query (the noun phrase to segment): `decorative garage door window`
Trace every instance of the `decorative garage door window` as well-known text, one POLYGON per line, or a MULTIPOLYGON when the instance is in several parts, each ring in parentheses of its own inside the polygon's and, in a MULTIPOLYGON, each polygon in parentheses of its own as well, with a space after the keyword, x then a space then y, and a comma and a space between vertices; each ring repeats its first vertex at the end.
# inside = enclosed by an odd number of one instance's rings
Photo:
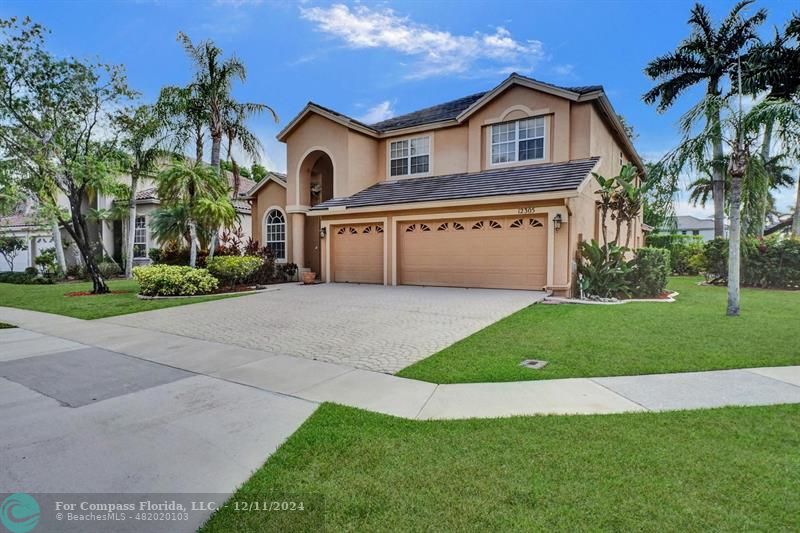
MULTIPOLYGON (((361 231, 362 234, 380 234, 384 233, 384 228, 380 225, 369 225, 364 227, 361 231)), ((351 226, 341 226, 336 232, 337 235, 358 235, 360 231, 356 228, 351 226)))
POLYGON ((523 228, 527 226, 532 228, 543 227, 541 221, 534 219, 528 219, 527 221, 523 219, 516 219, 511 223, 509 227, 513 229, 523 228))
POLYGON ((286 222, 283 213, 276 208, 268 212, 266 219, 266 245, 273 253, 277 261, 286 261, 286 222))

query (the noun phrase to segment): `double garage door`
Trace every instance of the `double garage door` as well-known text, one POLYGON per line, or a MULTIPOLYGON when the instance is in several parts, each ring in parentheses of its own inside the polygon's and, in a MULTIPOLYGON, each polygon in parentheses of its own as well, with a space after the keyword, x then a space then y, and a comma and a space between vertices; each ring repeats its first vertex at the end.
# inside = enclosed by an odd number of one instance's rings
MULTIPOLYGON (((511 217, 458 218, 401 222, 397 224, 397 280, 399 284, 438 286, 524 289, 540 290, 546 285, 546 255, 547 251, 546 220, 543 216, 511 217)), ((332 255, 333 280, 340 282, 383 283, 383 248, 384 228, 379 224, 335 226, 332 255)))

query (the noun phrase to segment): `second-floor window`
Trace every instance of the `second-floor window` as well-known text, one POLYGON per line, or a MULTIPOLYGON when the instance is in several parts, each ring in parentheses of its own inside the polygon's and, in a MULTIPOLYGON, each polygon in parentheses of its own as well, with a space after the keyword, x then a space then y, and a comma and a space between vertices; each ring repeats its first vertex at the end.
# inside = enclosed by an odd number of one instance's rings
POLYGON ((545 139, 545 117, 536 117, 493 125, 491 129, 491 164, 497 164, 521 161, 544 159, 545 139))
POLYGON ((416 138, 390 142, 390 176, 399 176, 419 174, 428 174, 430 166, 430 136, 416 138))

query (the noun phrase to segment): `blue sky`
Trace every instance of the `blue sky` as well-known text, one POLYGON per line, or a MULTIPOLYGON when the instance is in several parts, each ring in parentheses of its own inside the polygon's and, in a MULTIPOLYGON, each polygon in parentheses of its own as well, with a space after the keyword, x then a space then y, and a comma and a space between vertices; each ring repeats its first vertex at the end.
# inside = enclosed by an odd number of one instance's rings
MULTIPOLYGON (((270 104, 280 114, 281 124, 273 125, 265 115, 251 124, 266 146, 264 164, 275 170, 285 170, 285 149, 273 137, 310 100, 358 118, 373 121, 494 87, 512 70, 561 85, 603 84, 617 112, 623 114, 639 134, 636 145, 643 158, 657 158, 677 142, 676 121, 697 94, 687 93, 669 113, 659 114, 641 101, 641 95, 653 84, 641 71, 650 59, 673 48, 688 32, 686 22, 692 2, 679 0, 652 2, 626 1, 475 1, 317 2, 273 2, 266 0, 215 0, 193 2, 172 0, 27 2, 8 0, 0 1, 0 17, 29 16, 51 29, 50 46, 55 53, 125 64, 130 83, 148 101, 153 101, 162 85, 186 83, 191 75, 189 62, 174 37, 180 29, 196 40, 211 38, 227 53, 236 53, 248 67, 248 81, 235 89, 238 98, 270 104)), ((783 25, 795 4, 790 2, 758 0, 756 7, 765 7, 770 15, 762 30, 768 38, 774 25, 783 25)), ((723 17, 735 2, 709 1, 705 3, 716 19, 723 17)), ((793 190, 781 192, 778 205, 783 208, 793 202, 793 190)), ((681 202, 679 210, 684 213, 701 212, 681 202)))

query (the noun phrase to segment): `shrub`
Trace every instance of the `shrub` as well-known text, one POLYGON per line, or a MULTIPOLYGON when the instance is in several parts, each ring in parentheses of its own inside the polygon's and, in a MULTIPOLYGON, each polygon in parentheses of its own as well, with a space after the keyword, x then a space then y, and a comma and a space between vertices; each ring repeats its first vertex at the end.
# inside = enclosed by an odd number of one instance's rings
POLYGON ((37 273, 32 275, 28 273, 16 272, 2 272, 0 275, 0 283, 21 284, 54 284, 55 282, 54 278, 49 276, 41 276, 37 273))
POLYGON ((50 275, 55 274, 59 271, 59 267, 57 263, 56 255, 54 249, 47 249, 38 254, 34 260, 35 265, 36 264, 43 275, 50 275))
POLYGON ((150 248, 148 251, 148 256, 150 260, 154 263, 160 263, 161 261, 161 249, 159 248, 150 248))
POLYGON ((38 276, 39 272, 39 270, 35 267, 27 267, 23 270, 25 275, 33 277, 38 276))
POLYGON ((672 273, 683 275, 698 275, 701 271, 696 266, 703 264, 703 259, 695 256, 702 256, 704 251, 703 239, 699 236, 676 234, 657 234, 647 236, 647 246, 650 247, 667 249, 670 253, 670 269, 672 273))
POLYGON ((249 279, 263 264, 262 258, 253 256, 219 256, 207 260, 207 268, 210 273, 221 281, 226 282, 231 286, 235 285, 249 279))
POLYGON ((601 247, 596 240, 582 242, 580 247, 581 259, 578 265, 578 271, 579 277, 578 286, 583 296, 602 298, 612 298, 630 295, 630 288, 628 277, 630 268, 625 261, 624 255, 626 248, 611 244, 601 247))
MULTIPOLYGON (((752 238, 742 238, 741 250, 740 281, 742 286, 784 289, 800 289, 800 239, 794 238, 781 239, 774 237, 760 239, 752 238)), ((715 239, 705 244, 705 255, 708 265, 706 279, 713 283, 726 283, 728 275, 728 241, 724 239, 715 239)))
POLYGON ((648 247, 636 250, 636 256, 630 263, 631 268, 629 278, 632 295, 640 297, 654 297, 660 295, 666 287, 670 266, 670 253, 667 249, 648 247))
POLYGON ((283 281, 289 281, 293 280, 297 272, 298 268, 295 263, 286 263, 278 265, 278 273, 283 279, 283 281))
POLYGON ((196 269, 186 266, 154 265, 133 268, 133 274, 140 286, 140 294, 148 296, 188 296, 213 292, 218 286, 218 280, 205 269, 196 269))
POLYGON ((115 263, 111 262, 100 262, 97 266, 100 273, 106 279, 114 277, 120 275, 122 271, 120 266, 115 263))

